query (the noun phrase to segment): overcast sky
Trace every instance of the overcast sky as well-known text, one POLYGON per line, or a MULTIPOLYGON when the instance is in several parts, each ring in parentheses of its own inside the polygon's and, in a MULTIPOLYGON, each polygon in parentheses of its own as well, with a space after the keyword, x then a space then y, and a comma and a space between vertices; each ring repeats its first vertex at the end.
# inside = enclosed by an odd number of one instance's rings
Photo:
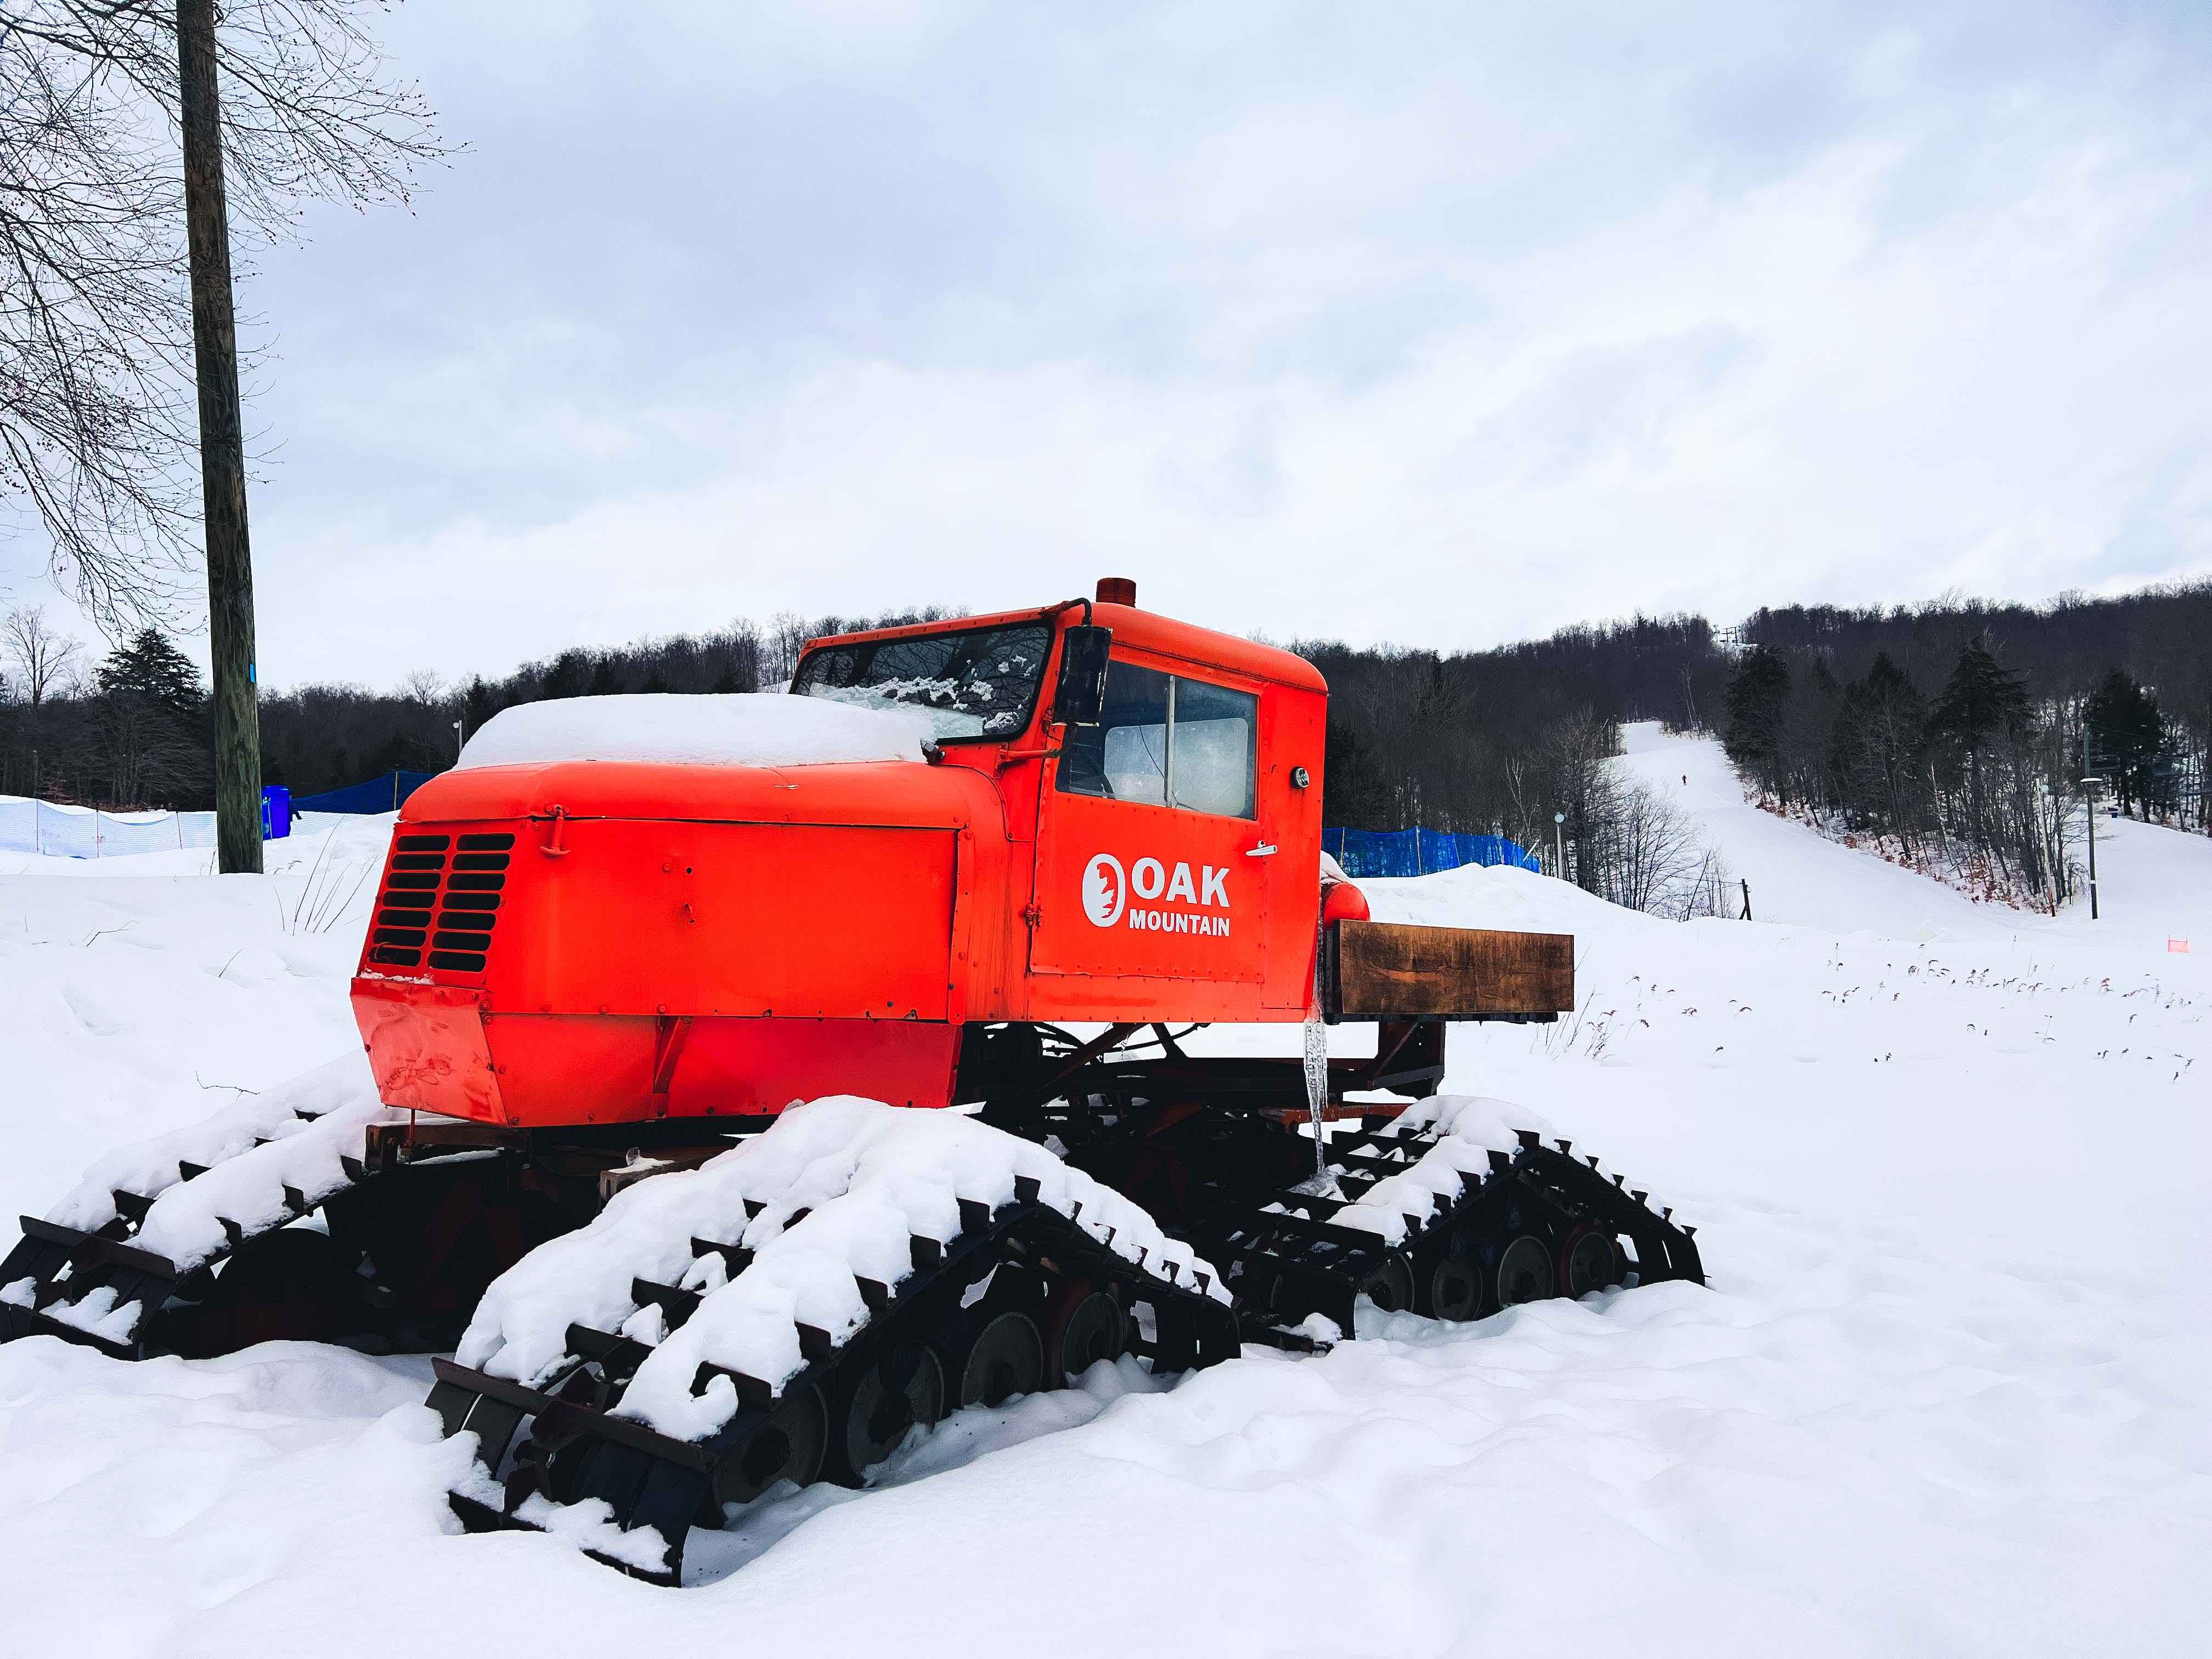
MULTIPOLYGON (((422 82, 462 155, 423 178, 415 210, 316 213, 307 245, 260 255, 246 295, 269 342, 249 417, 270 449, 252 501, 264 684, 501 672, 530 656, 775 612, 1042 604, 1127 573, 1148 605, 1235 631, 1471 648, 1630 611, 1693 608, 1729 621, 1763 602, 1900 602, 1949 589, 2026 599, 2212 572, 2212 6, 1705 3, 983 6, 865 0, 789 7, 415 0, 386 27, 394 63, 422 82)), ((0 552, 17 597, 40 598, 21 539, 0 552)))

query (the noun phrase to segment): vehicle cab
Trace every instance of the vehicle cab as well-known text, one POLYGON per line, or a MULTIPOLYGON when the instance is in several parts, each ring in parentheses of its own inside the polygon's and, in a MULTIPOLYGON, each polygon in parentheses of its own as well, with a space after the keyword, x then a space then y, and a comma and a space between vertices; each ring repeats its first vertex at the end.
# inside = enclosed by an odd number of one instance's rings
POLYGON ((878 630, 811 641, 797 668, 792 692, 865 706, 921 709, 930 716, 943 764, 973 768, 994 778, 1002 802, 1010 891, 994 954, 1012 971, 972 981, 968 1018, 1031 1020, 1276 1020, 1301 1018, 1310 994, 1317 900, 1326 685, 1313 666, 1294 654, 1139 610, 1133 583, 1107 579, 1094 599, 1029 611, 878 630))

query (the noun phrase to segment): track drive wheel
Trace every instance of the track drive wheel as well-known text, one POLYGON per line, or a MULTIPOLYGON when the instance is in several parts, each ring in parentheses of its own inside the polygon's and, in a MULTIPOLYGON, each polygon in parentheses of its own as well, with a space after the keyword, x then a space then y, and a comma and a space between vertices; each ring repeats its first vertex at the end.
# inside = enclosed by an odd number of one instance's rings
POLYGON ((1531 1234, 1523 1234, 1512 1239, 1501 1254, 1497 1268, 1497 1299, 1502 1308, 1547 1298, 1553 1295, 1555 1279, 1552 1249, 1540 1239, 1531 1234))
POLYGON ((945 1381, 943 1365, 935 1352, 925 1346, 896 1349, 877 1364, 859 1367, 850 1384, 839 1391, 834 1419, 838 1431, 830 1445, 831 1478, 856 1486, 863 1483, 866 1470, 895 1452, 914 1426, 933 1425, 945 1414, 945 1381))
POLYGON ((1359 1284, 1358 1293, 1368 1297, 1377 1309, 1389 1313, 1410 1310, 1413 1301, 1413 1275, 1403 1255, 1390 1250, 1359 1284))
POLYGON ((998 1314, 981 1327, 969 1345, 961 1364, 957 1395, 960 1407, 997 1407, 1013 1395, 1036 1392, 1044 1379, 1044 1345, 1036 1323, 1024 1314, 1011 1310, 998 1314))

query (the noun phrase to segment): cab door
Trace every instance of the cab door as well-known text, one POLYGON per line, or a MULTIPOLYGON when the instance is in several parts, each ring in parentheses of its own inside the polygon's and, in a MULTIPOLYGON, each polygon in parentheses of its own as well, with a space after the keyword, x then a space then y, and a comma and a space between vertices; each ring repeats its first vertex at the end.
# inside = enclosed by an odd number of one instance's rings
POLYGON ((1117 648, 1109 664, 1100 725, 1072 730, 1042 779, 1030 961, 1030 973, 1119 982, 1066 989, 1072 1000, 1093 1002, 1100 1012, 1145 1011, 1148 981, 1185 981, 1158 1017, 1215 1018, 1255 1008, 1267 968, 1276 857, 1263 811, 1259 748, 1263 684, 1117 648))

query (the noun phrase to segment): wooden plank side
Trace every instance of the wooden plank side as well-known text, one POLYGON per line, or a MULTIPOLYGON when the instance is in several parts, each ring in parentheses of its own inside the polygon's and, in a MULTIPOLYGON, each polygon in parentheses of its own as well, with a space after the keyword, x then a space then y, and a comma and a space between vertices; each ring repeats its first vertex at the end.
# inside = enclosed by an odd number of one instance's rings
POLYGON ((1565 935, 1346 921, 1337 924, 1336 1013, 1354 1018, 1419 1015, 1533 1014, 1570 1012, 1573 1005, 1572 937, 1565 935))

